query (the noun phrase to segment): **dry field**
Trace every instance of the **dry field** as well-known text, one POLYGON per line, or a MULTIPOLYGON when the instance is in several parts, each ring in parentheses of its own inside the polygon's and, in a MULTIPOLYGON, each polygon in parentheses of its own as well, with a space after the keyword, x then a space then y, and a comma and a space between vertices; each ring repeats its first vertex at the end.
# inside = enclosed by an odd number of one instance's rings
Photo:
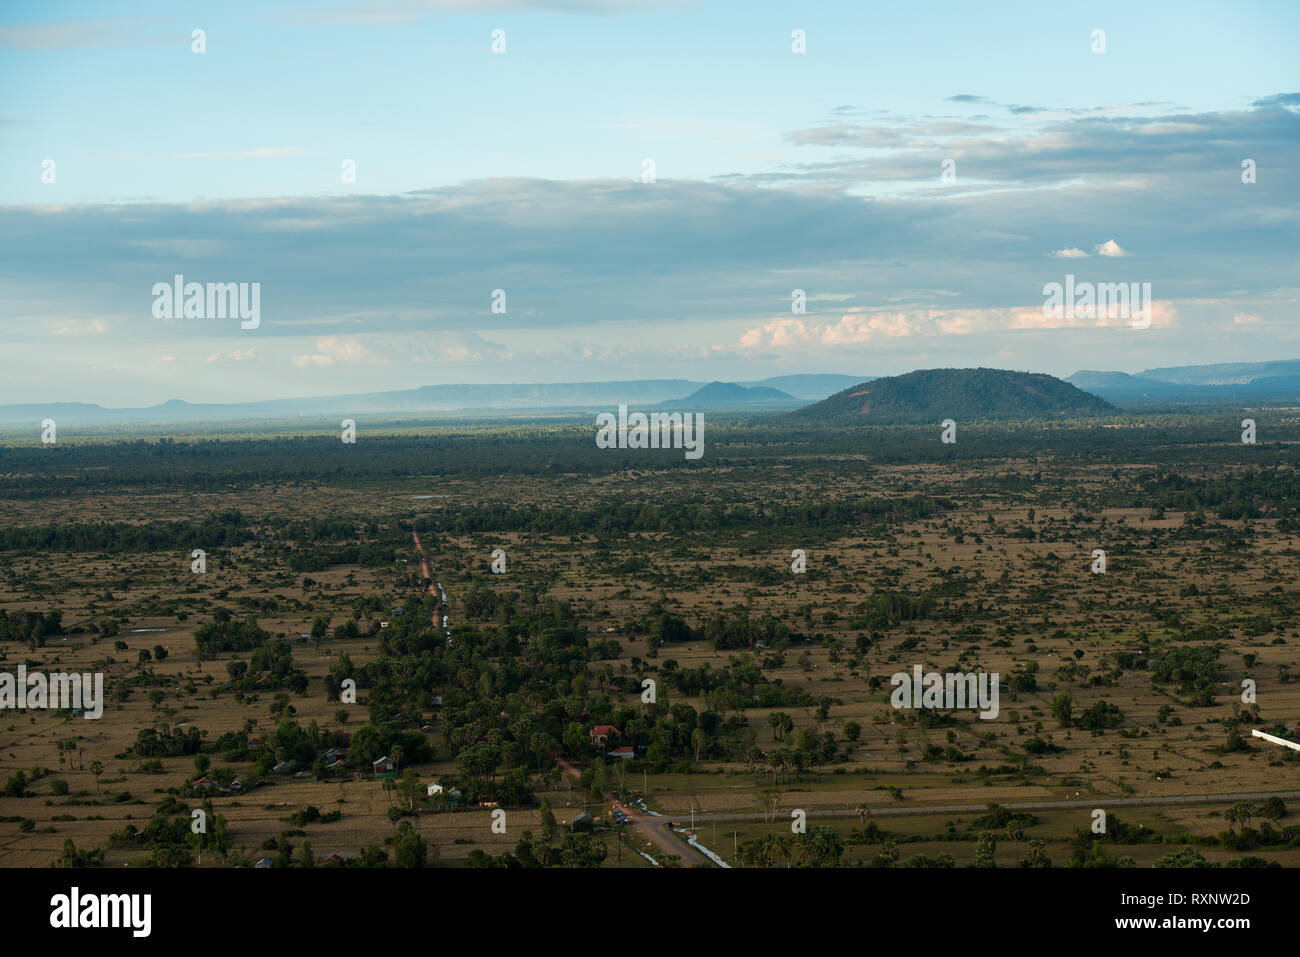
MULTIPOLYGON (((1026 837, 1042 837, 1059 866, 1070 834, 1114 800, 1300 790, 1295 753, 1261 743, 1246 750, 1222 751, 1243 677, 1254 679, 1263 722, 1300 724, 1300 634, 1285 605, 1300 567, 1299 536, 1264 521, 1217 520, 1223 540, 1181 536, 1187 512, 1108 507, 1081 513, 1077 501, 1115 483, 1118 469, 1045 463, 1040 459, 987 466, 881 465, 865 476, 825 464, 811 476, 817 498, 936 496, 953 505, 926 517, 783 536, 780 529, 600 535, 511 532, 438 535, 433 554, 457 622, 471 586, 511 592, 532 585, 571 605, 593 637, 619 641, 621 656, 588 664, 589 683, 599 689, 616 676, 656 677, 661 701, 709 709, 704 696, 678 697, 663 669, 725 668, 732 659, 751 654, 768 680, 801 687, 827 707, 746 708, 732 741, 748 740, 762 752, 778 747, 767 713, 786 711, 800 731, 833 732, 843 750, 839 760, 782 777, 763 761, 721 754, 659 773, 630 770, 623 784, 664 815, 753 814, 765 786, 779 790, 776 822, 700 823, 700 836, 731 860, 734 841, 787 830, 790 808, 844 812, 824 820, 846 833, 858 824, 853 810, 1070 800, 1078 808, 1041 811, 1026 837), (913 668, 1034 674, 1037 688, 1002 692, 996 720, 961 711, 951 724, 922 728, 889 705, 889 675, 913 668), (718 650, 699 638, 650 650, 642 621, 653 605, 696 626, 724 609, 773 616, 808 637, 776 653, 768 649, 718 650), (1197 706, 1172 683, 1154 684, 1145 661, 1114 671, 1118 653, 1174 645, 1180 624, 1224 628, 1212 704, 1197 706), (875 593, 921 593, 944 585, 935 613, 875 630, 853 621, 875 593), (1050 706, 1061 691, 1072 696, 1075 716, 1102 700, 1120 709, 1122 722, 1099 733, 1060 725, 1050 706), (1032 502, 990 480, 1048 471, 1032 502), (1242 605, 1273 601, 1270 619, 1253 628, 1242 605), (808 573, 791 574, 791 550, 806 549, 808 573), (496 547, 509 555, 506 575, 488 573, 496 547), (1105 575, 1089 571, 1095 547, 1108 551, 1105 575), (1037 737, 1052 747, 1026 761, 1024 744, 1037 737), (956 761, 925 754, 933 744, 968 756, 956 761), (1069 490, 1071 499, 1053 504, 1053 489, 1069 490)), ((294 666, 306 671, 310 690, 290 701, 299 724, 351 730, 367 721, 364 691, 343 725, 322 690, 329 665, 345 652, 358 666, 379 657, 375 638, 301 640, 319 614, 335 626, 351 618, 352 601, 378 595, 400 604, 419 560, 374 568, 340 565, 306 575, 289 570, 265 541, 254 541, 210 554, 207 574, 192 575, 187 551, 0 553, 0 607, 8 611, 61 609, 66 633, 38 648, 0 643, 0 670, 104 671, 109 701, 97 722, 46 711, 0 713, 0 777, 22 770, 31 777, 26 797, 0 797, 0 866, 48 866, 71 837, 78 848, 107 848, 107 863, 120 865, 139 853, 109 848, 108 834, 132 822, 143 828, 158 801, 197 776, 192 755, 165 757, 152 772, 127 753, 141 728, 195 726, 212 742, 225 733, 264 734, 274 729, 270 694, 217 694, 233 654, 200 661, 192 634, 220 606, 293 643, 294 666), (144 666, 167 678, 157 702, 141 689, 118 701, 113 688, 142 667, 137 654, 158 644, 168 653, 144 666), (111 618, 119 633, 102 638, 88 629, 111 618)), ((393 528, 414 514, 452 516, 460 508, 494 502, 545 508, 591 506, 612 498, 671 505, 694 474, 631 472, 397 482, 361 488, 318 483, 254 486, 227 493, 120 489, 59 499, 6 502, 5 525, 23 527, 56 522, 152 523, 236 508, 253 519, 341 518, 393 528)), ((264 842, 291 828, 287 816, 310 805, 343 817, 304 828, 317 857, 354 854, 394 833, 386 809, 400 799, 363 773, 330 782, 255 773, 242 765, 247 794, 214 799, 236 847, 257 858, 264 842)), ((477 848, 499 856, 539 822, 536 808, 510 809, 507 835, 492 834, 488 808, 421 814, 414 824, 447 866, 477 848)), ((752 471, 724 465, 705 474, 721 501, 763 503, 809 499, 808 473, 788 466, 765 467, 758 485, 752 471)), ((1224 801, 1111 809, 1127 823, 1211 837, 1225 831, 1224 801)), ((962 831, 978 814, 942 812, 876 819, 889 832, 937 838, 952 821, 962 831)), ((563 823, 595 799, 563 785, 538 785, 563 823)), ((422 782, 456 775, 439 722, 429 734, 439 760, 416 767, 422 782)), ((948 853, 968 864, 974 841, 900 843, 902 855, 948 853)), ((1147 865, 1170 848, 1145 843, 1109 848, 1147 865)), ((1300 864, 1300 849, 1250 852, 1289 865, 1300 864)), ((844 860, 871 860, 880 846, 854 844, 844 860)), ((998 862, 1014 863, 1017 851, 1003 836, 998 862)), ((1241 855, 1213 846, 1203 852, 1217 862, 1241 855)))

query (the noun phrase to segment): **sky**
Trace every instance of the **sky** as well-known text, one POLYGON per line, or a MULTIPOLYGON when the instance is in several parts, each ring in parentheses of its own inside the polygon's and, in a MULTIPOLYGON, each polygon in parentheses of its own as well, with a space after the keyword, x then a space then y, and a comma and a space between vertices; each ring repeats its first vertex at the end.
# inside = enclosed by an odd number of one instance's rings
POLYGON ((639 3, 586 0, 150 3, 0 3, 0 404, 80 400, 120 408, 168 401, 223 402, 401 389, 433 384, 675 378, 738 381, 804 371, 886 376, 921 368, 980 365, 1055 374, 1300 357, 1300 3, 1268 3, 639 3), (1150 282, 1150 320, 1044 316, 1045 284, 1150 282), (160 316, 156 283, 258 283, 259 318, 160 316))

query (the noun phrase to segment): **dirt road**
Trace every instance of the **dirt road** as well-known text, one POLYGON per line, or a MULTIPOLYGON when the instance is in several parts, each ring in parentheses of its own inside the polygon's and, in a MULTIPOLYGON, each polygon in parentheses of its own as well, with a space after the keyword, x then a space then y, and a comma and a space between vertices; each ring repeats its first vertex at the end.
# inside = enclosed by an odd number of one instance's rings
MULTIPOLYGON (((678 840, 668 827, 668 819, 654 817, 632 807, 624 808, 630 825, 636 829, 665 853, 679 855, 685 867, 705 862, 705 858, 683 841, 678 840)), ((580 776, 580 771, 564 759, 557 759, 558 764, 564 772, 577 780, 580 776)), ((613 794, 605 793, 604 800, 612 806, 616 800, 613 794)))
POLYGON ((430 581, 427 592, 435 598, 437 603, 431 617, 431 622, 435 628, 442 629, 446 637, 450 640, 450 632, 447 627, 447 601, 445 591, 440 581, 435 580, 433 574, 433 564, 417 532, 413 530, 413 539, 421 555, 421 576, 430 581))

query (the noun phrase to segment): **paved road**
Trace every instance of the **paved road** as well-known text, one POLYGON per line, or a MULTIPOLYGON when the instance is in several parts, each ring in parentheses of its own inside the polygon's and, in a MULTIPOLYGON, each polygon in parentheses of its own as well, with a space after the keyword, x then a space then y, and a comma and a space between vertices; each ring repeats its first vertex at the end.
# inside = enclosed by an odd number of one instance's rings
MULTIPOLYGON (((668 819, 650 816, 632 806, 624 809, 630 824, 667 854, 680 855, 684 867, 705 862, 705 858, 683 841, 678 840, 668 827, 668 819)), ((563 771, 578 779, 581 773, 574 766, 564 759, 556 759, 563 771)), ((607 793, 604 798, 608 804, 616 803, 614 795, 607 793)))
MULTIPOLYGON (((1300 791, 1275 791, 1135 798, 1117 798, 1093 797, 1076 800, 1036 802, 1002 803, 1001 807, 1012 811, 1084 808, 1088 810, 1098 807, 1105 809, 1127 806, 1229 803, 1240 801, 1263 801, 1272 797, 1289 798, 1300 798, 1300 791)), ((871 817, 897 815, 983 813, 989 808, 987 804, 963 805, 927 805, 911 807, 874 808, 868 813, 871 817)), ((762 813, 705 814, 695 814, 697 824, 709 821, 765 821, 765 817, 762 813)), ((807 817, 855 817, 856 805, 852 807, 807 810, 807 817)))

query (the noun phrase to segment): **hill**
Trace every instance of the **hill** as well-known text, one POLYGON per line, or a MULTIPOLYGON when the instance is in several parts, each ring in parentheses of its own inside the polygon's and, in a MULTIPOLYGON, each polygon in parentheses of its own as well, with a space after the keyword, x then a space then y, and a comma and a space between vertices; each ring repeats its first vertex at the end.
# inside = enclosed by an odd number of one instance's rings
POLYGON ((684 398, 662 402, 661 406, 704 408, 730 408, 763 405, 783 405, 790 406, 800 403, 800 400, 778 389, 761 386, 747 387, 734 383, 715 381, 702 387, 684 398))
POLYGON ((824 424, 881 424, 935 422, 949 417, 960 421, 986 419, 1077 418, 1116 414, 1119 410, 1107 402, 1051 375, 980 368, 919 370, 899 376, 880 378, 846 389, 822 401, 792 413, 786 418, 824 424))

